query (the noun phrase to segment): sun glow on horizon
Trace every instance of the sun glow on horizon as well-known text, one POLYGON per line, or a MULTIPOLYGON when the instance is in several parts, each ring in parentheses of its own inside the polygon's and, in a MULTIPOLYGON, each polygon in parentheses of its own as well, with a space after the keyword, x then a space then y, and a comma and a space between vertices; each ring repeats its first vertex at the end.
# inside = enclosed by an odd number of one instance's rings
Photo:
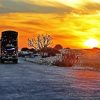
POLYGON ((99 41, 95 39, 91 38, 92 39, 88 39, 88 40, 84 42, 84 45, 91 48, 96 47, 98 47, 99 43, 99 41))

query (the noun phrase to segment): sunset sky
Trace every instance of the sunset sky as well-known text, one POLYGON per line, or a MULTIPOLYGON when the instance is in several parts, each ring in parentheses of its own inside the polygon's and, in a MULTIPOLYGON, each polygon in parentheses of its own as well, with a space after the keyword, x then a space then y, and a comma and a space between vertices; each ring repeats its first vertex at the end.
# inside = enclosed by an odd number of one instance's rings
POLYGON ((51 35, 53 39, 53 46, 56 44, 63 44, 61 45, 65 47, 76 48, 86 48, 86 46, 84 44, 85 41, 89 39, 93 38, 99 41, 100 43, 100 0, 0 0, 0 32, 1 32, 5 30, 15 30, 19 32, 19 48, 25 47, 29 46, 27 44, 27 39, 30 38, 34 37, 38 34, 46 34, 46 33, 51 35))

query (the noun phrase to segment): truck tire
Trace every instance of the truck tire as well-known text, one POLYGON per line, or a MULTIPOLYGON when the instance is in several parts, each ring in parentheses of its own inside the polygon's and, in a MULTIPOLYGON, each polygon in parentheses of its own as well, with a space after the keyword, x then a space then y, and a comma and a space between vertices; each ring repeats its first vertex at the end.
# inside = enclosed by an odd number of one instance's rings
POLYGON ((16 59, 12 62, 16 64, 18 63, 18 59, 16 59))
POLYGON ((5 60, 1 59, 1 63, 4 63, 4 61, 5 60))

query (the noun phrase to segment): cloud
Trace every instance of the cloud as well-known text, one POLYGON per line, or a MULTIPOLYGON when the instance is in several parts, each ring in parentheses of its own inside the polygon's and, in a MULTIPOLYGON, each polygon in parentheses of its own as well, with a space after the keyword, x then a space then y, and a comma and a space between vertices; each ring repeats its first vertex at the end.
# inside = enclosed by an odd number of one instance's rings
POLYGON ((89 10, 91 11, 92 10, 100 10, 100 4, 96 3, 87 3, 87 5, 86 3, 84 7, 89 10))
POLYGON ((100 11, 100 3, 92 2, 88 2, 82 6, 83 12, 83 13, 90 14, 96 13, 96 11, 100 11))
MULTIPOLYGON (((76 2, 78 3, 79 1, 80 6, 79 4, 77 8, 74 8, 76 7, 70 5, 71 1, 68 5, 68 1, 64 2, 64 0, 63 1, 59 0, 58 1, 56 0, 52 1, 48 0, 39 1, 41 0, 0 0, 0 13, 17 13, 15 12, 20 13, 18 12, 23 13, 44 13, 42 14, 48 13, 63 14, 68 14, 72 13, 81 14, 79 15, 84 14, 89 14, 94 13, 98 10, 100 10, 100 3, 89 0, 82 2, 79 0, 76 2)), ((73 2, 72 4, 74 5, 73 2)))
MULTIPOLYGON (((0 2, 3 7, 3 8, 0 9, 0 13, 11 13, 22 12, 26 12, 41 13, 61 13, 68 12, 69 13, 74 9, 68 6, 65 7, 64 5, 60 4, 59 3, 59 7, 50 6, 35 4, 36 3, 31 4, 26 2, 13 0, 8 0, 10 1, 6 0, 1 0, 0 2)), ((56 4, 58 5, 57 2, 56 4)))
POLYGON ((47 22, 43 20, 42 23, 40 19, 35 19, 37 20, 31 20, 20 22, 20 23, 24 25, 37 26, 41 28, 46 27, 44 28, 48 27, 46 28, 50 27, 49 28, 51 27, 52 29, 52 25, 51 25, 47 22))
POLYGON ((67 34, 69 35, 65 34, 67 35, 55 34, 57 35, 53 35, 54 38, 66 40, 74 40, 79 39, 79 36, 78 36, 74 34, 67 34))

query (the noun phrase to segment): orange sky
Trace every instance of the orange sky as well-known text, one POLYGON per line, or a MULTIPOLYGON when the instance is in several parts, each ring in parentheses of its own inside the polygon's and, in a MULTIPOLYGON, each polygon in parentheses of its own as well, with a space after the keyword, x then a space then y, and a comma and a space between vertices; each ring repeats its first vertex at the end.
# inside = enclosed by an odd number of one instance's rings
POLYGON ((86 48, 86 46, 84 44, 85 41, 91 38, 93 38, 97 39, 100 43, 100 0, 0 0, 0 32, 10 29, 11 30, 15 30, 19 32, 19 48, 26 47, 28 46, 27 39, 30 38, 34 37, 38 34, 46 34, 44 33, 50 34, 53 38, 53 45, 57 44, 61 44, 65 47, 76 48, 86 48))

